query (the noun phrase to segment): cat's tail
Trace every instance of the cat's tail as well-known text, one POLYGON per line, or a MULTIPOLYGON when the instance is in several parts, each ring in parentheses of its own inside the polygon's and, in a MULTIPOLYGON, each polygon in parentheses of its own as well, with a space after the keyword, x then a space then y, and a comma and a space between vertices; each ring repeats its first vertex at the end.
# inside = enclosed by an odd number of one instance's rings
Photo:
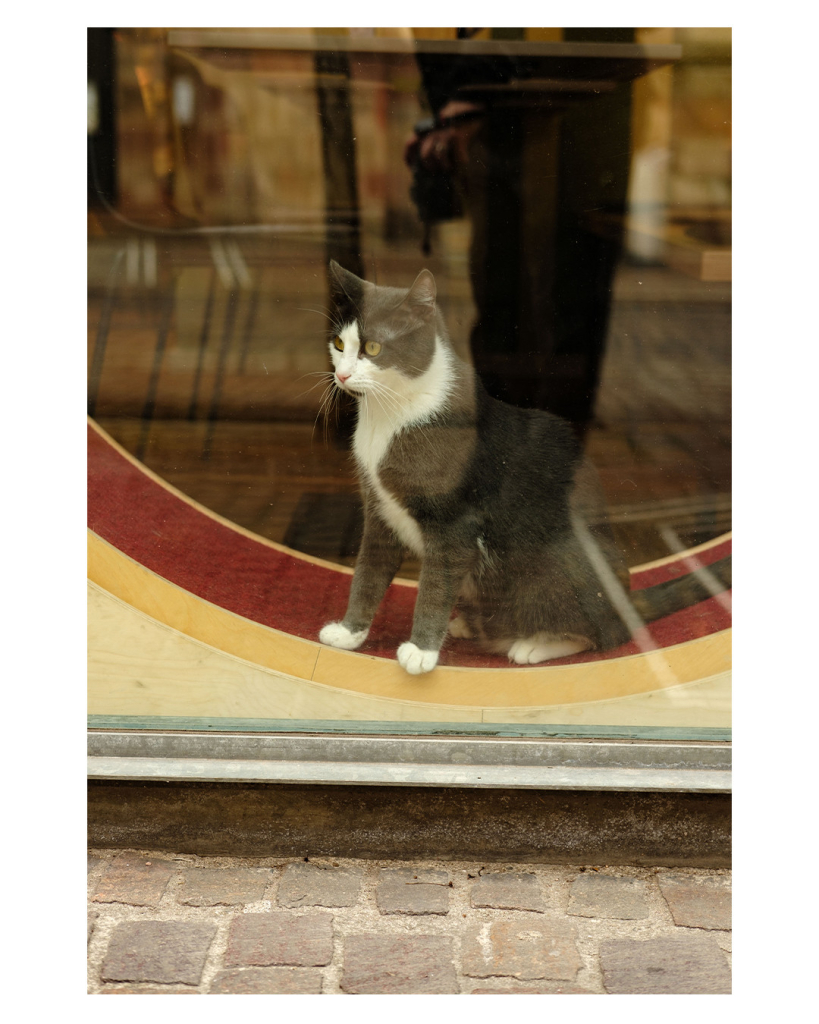
POLYGON ((685 576, 630 593, 629 598, 635 610, 645 622, 652 622, 710 598, 719 596, 731 589, 731 555, 706 567, 700 568, 685 576))

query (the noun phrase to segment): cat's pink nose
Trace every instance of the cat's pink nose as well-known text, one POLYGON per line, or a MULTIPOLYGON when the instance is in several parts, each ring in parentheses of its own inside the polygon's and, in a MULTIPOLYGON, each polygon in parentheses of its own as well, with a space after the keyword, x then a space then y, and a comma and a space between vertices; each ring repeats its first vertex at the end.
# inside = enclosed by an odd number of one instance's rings
POLYGON ((343 383, 352 375, 348 373, 342 373, 336 370, 336 375, 339 381, 343 383))

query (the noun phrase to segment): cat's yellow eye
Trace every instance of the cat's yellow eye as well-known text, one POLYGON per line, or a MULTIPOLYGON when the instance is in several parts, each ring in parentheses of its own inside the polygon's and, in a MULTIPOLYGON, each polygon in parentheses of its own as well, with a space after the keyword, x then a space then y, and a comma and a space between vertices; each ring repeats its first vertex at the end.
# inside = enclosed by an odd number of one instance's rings
POLYGON ((377 356, 380 352, 382 347, 380 343, 373 341, 367 341, 365 344, 365 351, 367 355, 372 356, 377 356))
POLYGON ((337 335, 333 340, 333 344, 335 348, 339 351, 343 351, 344 347, 344 342, 337 335))

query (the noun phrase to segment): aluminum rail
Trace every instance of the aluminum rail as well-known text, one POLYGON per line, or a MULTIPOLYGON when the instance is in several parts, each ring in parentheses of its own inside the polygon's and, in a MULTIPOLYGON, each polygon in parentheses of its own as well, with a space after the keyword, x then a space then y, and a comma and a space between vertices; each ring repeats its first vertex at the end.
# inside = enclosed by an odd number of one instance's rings
POLYGON ((676 743, 672 742, 516 739, 438 737, 342 736, 144 731, 90 730, 88 736, 88 778, 96 780, 216 781, 452 787, 727 793, 731 792, 731 749, 728 743, 676 743))

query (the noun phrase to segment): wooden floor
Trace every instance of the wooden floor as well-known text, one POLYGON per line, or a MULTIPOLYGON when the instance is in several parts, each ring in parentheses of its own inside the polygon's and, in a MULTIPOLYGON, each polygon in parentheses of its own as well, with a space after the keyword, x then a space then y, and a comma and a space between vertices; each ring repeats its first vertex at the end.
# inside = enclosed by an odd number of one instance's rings
MULTIPOLYGON (((219 276, 207 252, 197 249, 160 264, 156 281, 148 280, 124 239, 102 237, 89 240, 89 354, 90 410, 106 432, 170 483, 214 511, 263 536, 348 565, 353 563, 361 521, 352 464, 348 452, 349 418, 338 428, 317 418, 322 386, 311 389, 328 365, 322 313, 326 306, 322 247, 288 250, 277 243, 241 244, 246 274, 232 284, 219 276)), ((586 437, 586 448, 601 474, 616 530, 632 565, 667 555, 671 549, 700 543, 731 529, 730 285, 701 283, 667 268, 622 265, 617 273, 595 421, 586 437)), ((445 316, 462 356, 474 312, 464 264, 442 253, 426 262, 437 276, 445 316)), ((411 280, 421 263, 418 252, 385 250, 372 257, 380 282, 411 280)), ((408 561, 401 574, 412 576, 417 567, 408 561)))

